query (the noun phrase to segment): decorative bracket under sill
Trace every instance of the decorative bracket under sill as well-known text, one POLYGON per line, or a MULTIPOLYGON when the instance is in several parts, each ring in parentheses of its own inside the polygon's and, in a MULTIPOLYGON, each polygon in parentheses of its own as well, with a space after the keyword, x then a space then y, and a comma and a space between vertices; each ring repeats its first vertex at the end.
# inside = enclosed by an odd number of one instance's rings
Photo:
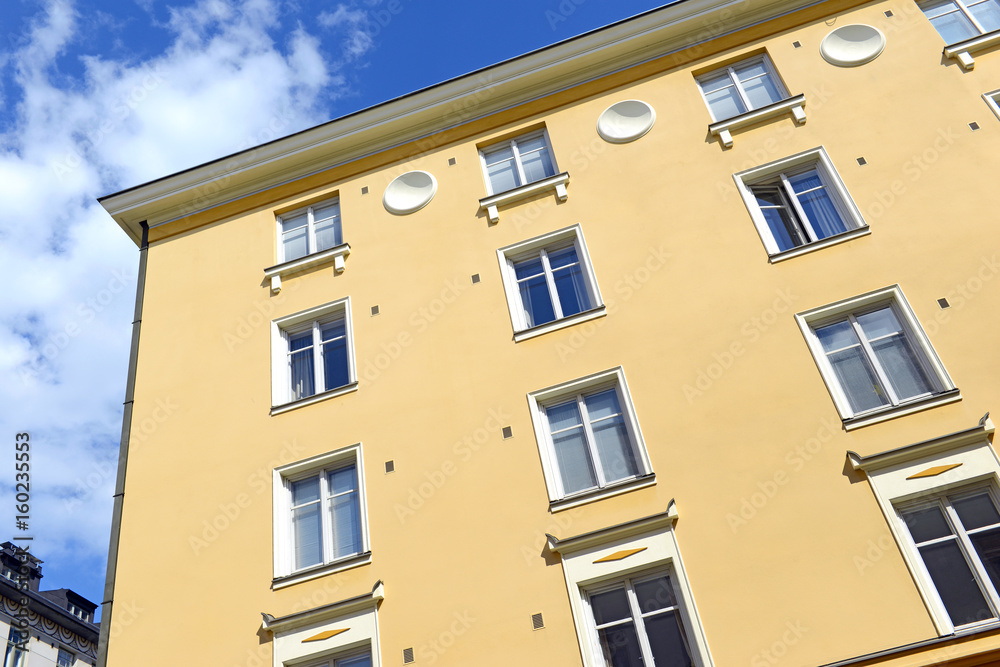
POLYGON ((264 270, 265 278, 270 279, 272 293, 279 293, 282 287, 281 281, 283 276, 311 269, 332 262, 336 274, 342 273, 346 269, 345 259, 350 253, 350 245, 345 243, 321 252, 279 264, 264 270))
POLYGON ((1000 30, 996 30, 976 37, 949 45, 944 48, 943 53, 945 57, 952 58, 958 61, 962 68, 967 71, 972 70, 976 63, 970 54, 973 52, 983 50, 1000 44, 1000 30))
POLYGON ((790 111, 798 124, 803 124, 807 121, 804 109, 805 103, 805 96, 801 94, 782 101, 709 125, 709 131, 711 135, 718 136, 723 145, 728 148, 734 144, 731 131, 782 115, 790 111))
POLYGON ((480 200, 480 211, 486 210, 490 223, 497 223, 499 219, 498 207, 518 201, 548 190, 554 190, 559 201, 565 202, 568 197, 566 186, 570 178, 567 171, 554 176, 538 181, 498 194, 487 197, 480 200))

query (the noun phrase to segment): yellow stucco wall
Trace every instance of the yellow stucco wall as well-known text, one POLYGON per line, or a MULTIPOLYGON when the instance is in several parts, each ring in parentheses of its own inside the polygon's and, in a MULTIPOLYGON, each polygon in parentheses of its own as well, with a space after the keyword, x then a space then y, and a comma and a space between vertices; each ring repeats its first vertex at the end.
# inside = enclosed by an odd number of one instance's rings
POLYGON ((806 630, 784 649, 781 665, 817 665, 935 637, 935 629, 863 475, 846 471, 845 451, 871 454, 973 426, 997 401, 998 228, 991 219, 1000 127, 980 95, 1000 87, 1000 56, 987 53, 970 73, 940 59, 941 39, 911 1, 876 2, 797 25, 794 15, 771 27, 774 33, 614 88, 614 78, 563 97, 562 106, 534 115, 544 101, 504 114, 501 127, 480 122, 461 139, 365 172, 345 168, 254 197, 252 209, 179 233, 157 228, 150 247, 115 601, 138 610, 110 641, 110 666, 176 662, 151 648, 176 640, 197 665, 270 665, 270 642, 259 612, 280 616, 365 593, 381 578, 387 591, 379 613, 383 662, 398 665, 403 648, 415 647, 418 665, 579 665, 581 660, 560 563, 542 556, 544 532, 563 538, 660 512, 675 498, 681 515, 675 531, 716 666, 759 664, 792 624, 806 630), (898 283, 963 396, 963 401, 846 433, 792 313, 898 283), (551 515, 526 393, 622 365, 656 477, 654 486, 551 515), (272 592, 272 468, 359 442, 363 444, 372 563, 272 592), (871 235, 772 265, 734 185, 732 173, 823 145, 871 229, 871 235), (601 319, 514 344, 496 248, 580 223, 609 315, 601 319), (359 391, 271 417, 270 320, 347 296, 351 298, 359 391), (763 47, 792 94, 805 93, 808 122, 798 127, 789 116, 734 133, 735 146, 725 151, 705 131, 710 119, 691 72, 763 47), (549 194, 501 209, 499 224, 489 226, 477 203, 486 193, 476 145, 544 122, 560 170, 571 173, 565 204, 549 194), (261 270, 276 263, 274 211, 329 193, 339 193, 345 240, 352 246, 344 274, 325 267, 285 280, 280 295, 272 295, 261 270), (889 45, 874 62, 858 68, 837 68, 821 60, 818 44, 833 26, 868 22, 885 32, 889 45), (594 123, 607 105, 634 97, 656 108, 657 125, 637 142, 614 146, 598 139, 594 123), (381 194, 393 177, 412 168, 433 172, 440 186, 432 203, 412 215, 393 217, 382 207, 381 194), (533 633, 529 615, 542 611, 547 628, 533 633), (759 491, 772 496, 751 511, 746 504, 759 491), (954 307, 941 312, 935 301, 947 295, 954 307), (502 440, 495 414, 514 436, 502 440))

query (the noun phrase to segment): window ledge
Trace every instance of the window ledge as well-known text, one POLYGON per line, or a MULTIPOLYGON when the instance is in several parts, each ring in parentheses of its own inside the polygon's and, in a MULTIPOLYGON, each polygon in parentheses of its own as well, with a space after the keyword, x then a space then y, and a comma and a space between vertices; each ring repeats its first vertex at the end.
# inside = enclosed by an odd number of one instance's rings
POLYGON ((570 178, 567 171, 554 176, 527 184, 523 186, 484 198, 480 200, 480 211, 486 210, 490 223, 497 223, 499 219, 498 207, 507 205, 549 190, 554 190, 559 201, 564 202, 568 197, 566 186, 570 178))
POLYGON ((602 317, 606 315, 606 307, 602 305, 596 308, 580 312, 570 316, 516 332, 514 335, 514 341, 518 342, 532 338, 557 330, 602 317))
POLYGON ((554 513, 606 498, 630 492, 635 490, 652 486, 656 484, 655 473, 651 473, 624 481, 615 483, 601 488, 586 491, 560 499, 550 501, 550 512, 554 513))
POLYGON ((371 563, 371 551, 361 553, 340 559, 330 563, 312 567, 287 575, 278 576, 273 579, 271 586, 272 590, 278 590, 302 582, 371 563))
POLYGON ((271 407, 270 415, 273 416, 328 399, 358 390, 358 382, 355 382, 327 391, 287 403, 271 407))
POLYGON ((770 255, 769 260, 772 264, 828 247, 834 245, 852 240, 867 235, 871 233, 870 227, 866 226, 851 230, 832 236, 826 238, 816 242, 770 255))
POLYGON ((861 427, 894 419, 898 417, 955 402, 960 401, 962 397, 958 389, 956 388, 908 403, 855 417, 843 419, 845 431, 850 431, 861 427))
POLYGON ((798 124, 803 124, 807 121, 804 109, 805 103, 805 96, 801 94, 782 101, 720 121, 709 125, 709 131, 712 136, 717 136, 725 147, 729 149, 733 144, 732 131, 766 120, 781 116, 790 111, 798 124))
POLYGON ((264 269, 265 278, 271 280, 271 292, 278 293, 281 289, 281 281, 283 277, 295 273, 310 270, 329 263, 333 262, 335 272, 339 274, 345 270, 345 259, 350 253, 350 245, 345 243, 321 252, 308 255, 264 269))
POLYGON ((956 59, 964 70, 968 71, 973 69, 975 65, 975 61, 970 54, 993 46, 1000 45, 1000 30, 996 30, 988 33, 946 46, 943 50, 943 55, 946 57, 956 59))

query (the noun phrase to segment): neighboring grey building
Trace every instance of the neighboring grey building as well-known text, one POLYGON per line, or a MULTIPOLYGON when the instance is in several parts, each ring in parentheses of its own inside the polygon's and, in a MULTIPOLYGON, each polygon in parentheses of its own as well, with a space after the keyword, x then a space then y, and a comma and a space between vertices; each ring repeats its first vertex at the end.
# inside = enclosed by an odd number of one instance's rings
POLYGON ((9 541, 0 544, 0 631, 6 639, 3 667, 79 667, 96 664, 96 657, 99 629, 93 618, 97 605, 69 589, 39 590, 42 561, 33 555, 28 557, 28 591, 18 590, 18 573, 22 565, 16 554, 16 547, 9 541), (20 612, 19 600, 27 596, 28 636, 27 652, 17 647, 22 643, 14 623, 20 612))

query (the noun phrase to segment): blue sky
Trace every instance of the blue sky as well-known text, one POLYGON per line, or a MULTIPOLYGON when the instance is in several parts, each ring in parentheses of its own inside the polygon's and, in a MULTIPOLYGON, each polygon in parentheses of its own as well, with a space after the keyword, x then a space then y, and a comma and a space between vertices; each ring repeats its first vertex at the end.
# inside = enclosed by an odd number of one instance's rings
POLYGON ((0 462, 0 541, 15 536, 13 463, 15 434, 28 431, 32 441, 31 533, 35 538, 33 552, 45 561, 43 588, 72 588, 98 604, 102 599, 138 257, 136 248, 96 202, 95 198, 238 151, 658 7, 653 0, 485 0, 447 3, 422 0, 188 0, 5 0, 0 22, 0 261, 5 289, 0 304, 0 434, 9 463, 0 462))

